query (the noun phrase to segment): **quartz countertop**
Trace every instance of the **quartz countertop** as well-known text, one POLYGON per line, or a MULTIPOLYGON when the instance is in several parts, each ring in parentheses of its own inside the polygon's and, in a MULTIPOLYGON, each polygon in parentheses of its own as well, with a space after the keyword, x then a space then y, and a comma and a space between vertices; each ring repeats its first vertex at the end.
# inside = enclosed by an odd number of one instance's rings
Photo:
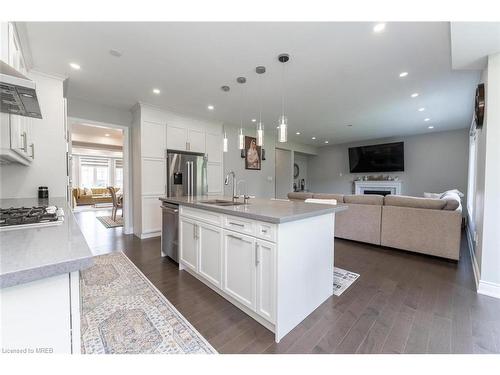
MULTIPOLYGON (((53 198, 43 205, 53 205, 64 209, 64 222, 59 225, 49 226, 40 228, 18 229, 0 231, 0 288, 4 288, 86 268, 93 264, 93 255, 87 244, 72 212, 64 198, 53 198)), ((42 205, 37 198, 29 198, 25 199, 1 199, 0 208, 21 207, 29 207, 42 205)))
MULTIPOLYGON (((250 219, 278 224, 342 211, 348 208, 344 205, 335 205, 311 203, 306 203, 301 201, 274 199, 269 199, 251 198, 248 204, 232 206, 219 206, 212 204, 203 203, 203 201, 217 199, 231 201, 231 197, 213 196, 199 196, 197 197, 183 196, 181 197, 160 197, 159 199, 164 202, 186 206, 250 219)), ((243 199, 239 199, 238 202, 243 202, 243 199)))

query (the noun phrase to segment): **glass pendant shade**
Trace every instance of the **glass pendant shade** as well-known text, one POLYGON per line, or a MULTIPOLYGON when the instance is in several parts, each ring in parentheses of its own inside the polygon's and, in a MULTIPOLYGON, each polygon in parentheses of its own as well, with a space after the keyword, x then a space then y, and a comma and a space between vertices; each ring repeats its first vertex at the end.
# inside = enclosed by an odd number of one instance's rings
POLYGON ((238 139, 239 149, 242 150, 243 150, 245 146, 244 143, 244 137, 243 130, 244 129, 240 128, 240 133, 239 131, 238 139))
POLYGON ((228 152, 228 141, 226 132, 224 132, 223 145, 223 152, 228 152))
POLYGON ((257 129, 257 146, 263 146, 264 136, 264 131, 262 123, 259 123, 257 129))
POLYGON ((287 120, 286 116, 282 115, 279 119, 278 134, 278 138, 280 143, 284 143, 287 142, 287 120))

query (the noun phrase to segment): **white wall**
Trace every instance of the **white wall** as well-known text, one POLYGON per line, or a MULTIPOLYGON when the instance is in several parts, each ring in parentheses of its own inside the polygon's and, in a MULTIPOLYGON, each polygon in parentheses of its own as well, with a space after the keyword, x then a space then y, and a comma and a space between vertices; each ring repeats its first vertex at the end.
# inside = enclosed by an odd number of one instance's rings
POLYGON ((92 102, 86 100, 75 98, 68 98, 68 116, 83 119, 125 126, 131 126, 132 120, 132 116, 131 111, 127 109, 123 109, 92 102))
POLYGON ((36 197, 38 193, 38 186, 47 186, 51 197, 66 197, 66 148, 64 123, 63 80, 32 71, 28 76, 35 81, 43 119, 33 119, 32 135, 35 146, 35 158, 30 166, 22 166, 18 164, 5 165, 0 167, 1 181, 1 198, 19 198, 36 197))
POLYGON ((293 152, 289 150, 285 150, 277 148, 275 150, 275 190, 276 188, 275 197, 277 198, 286 199, 289 192, 293 190, 292 188, 293 182, 293 152))
MULTIPOLYGON (((309 190, 316 192, 352 194, 353 190, 353 181, 357 176, 368 175, 370 173, 354 174, 349 173, 348 147, 353 147, 372 144, 403 141, 405 150, 405 171, 397 173, 384 173, 384 175, 398 176, 402 182, 402 195, 423 196, 423 192, 440 192, 456 188, 466 194, 467 184, 468 152, 468 129, 461 129, 452 131, 431 133, 406 137, 386 138, 354 143, 336 145, 319 148, 318 156, 310 158, 308 166, 309 190)), ((371 173, 376 176, 382 173, 371 173)))

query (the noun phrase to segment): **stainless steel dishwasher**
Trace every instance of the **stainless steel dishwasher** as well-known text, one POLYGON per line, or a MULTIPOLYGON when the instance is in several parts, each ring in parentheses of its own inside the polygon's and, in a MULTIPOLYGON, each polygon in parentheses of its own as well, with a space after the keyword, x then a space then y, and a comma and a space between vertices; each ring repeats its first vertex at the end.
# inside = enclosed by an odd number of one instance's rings
POLYGON ((178 262, 178 234, 179 206, 174 204, 163 202, 161 207, 162 209, 162 223, 161 246, 161 250, 162 256, 168 256, 176 262, 178 262))

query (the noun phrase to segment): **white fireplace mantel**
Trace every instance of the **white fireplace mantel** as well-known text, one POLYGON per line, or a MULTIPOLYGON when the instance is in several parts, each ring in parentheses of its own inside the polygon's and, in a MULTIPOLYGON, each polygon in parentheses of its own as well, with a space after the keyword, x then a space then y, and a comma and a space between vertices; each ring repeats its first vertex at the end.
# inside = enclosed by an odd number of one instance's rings
POLYGON ((380 181, 376 181, 370 180, 372 181, 355 181, 354 185, 355 187, 355 194, 365 194, 365 190, 374 190, 388 192, 393 195, 401 195, 401 181, 385 181, 387 180, 380 181))

